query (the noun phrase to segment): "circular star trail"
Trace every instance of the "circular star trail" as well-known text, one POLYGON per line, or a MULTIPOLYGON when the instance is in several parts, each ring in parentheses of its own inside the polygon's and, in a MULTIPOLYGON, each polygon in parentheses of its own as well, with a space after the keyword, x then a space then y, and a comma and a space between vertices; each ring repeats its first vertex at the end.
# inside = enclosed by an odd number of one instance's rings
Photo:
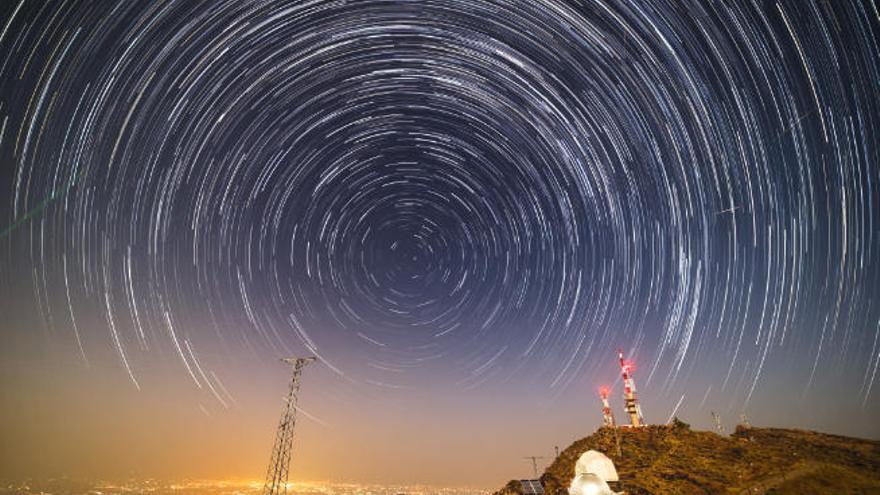
POLYGON ((316 353, 334 372, 355 381, 397 388, 412 369, 443 369, 463 388, 495 383, 528 372, 545 385, 563 390, 620 346, 639 356, 642 378, 669 387, 704 368, 718 367, 717 388, 741 384, 746 404, 773 359, 806 362, 805 391, 819 373, 855 373, 862 401, 876 398, 880 272, 877 235, 880 66, 877 6, 870 1, 691 2, 426 0, 335 2, 6 2, 0 35, 0 147, 8 196, 3 243, 28 262, 7 269, 31 281, 42 315, 86 360, 94 347, 112 347, 136 386, 139 373, 133 355, 170 354, 196 383, 210 382, 198 361, 199 349, 213 345, 271 355, 280 352, 316 353), (100 315, 100 325, 76 324, 93 312, 100 315))

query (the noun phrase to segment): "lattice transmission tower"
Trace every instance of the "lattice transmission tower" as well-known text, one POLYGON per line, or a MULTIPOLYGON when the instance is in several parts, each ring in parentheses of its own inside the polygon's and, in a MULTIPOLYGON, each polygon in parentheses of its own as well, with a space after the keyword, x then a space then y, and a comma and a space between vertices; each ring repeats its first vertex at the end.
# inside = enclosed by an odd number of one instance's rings
POLYGON ((279 424, 263 491, 263 495, 273 495, 286 494, 291 455, 293 435, 297 409, 297 395, 300 385, 300 379, 303 367, 316 360, 314 356, 304 358, 285 358, 280 360, 292 366, 293 370, 288 393, 286 398, 282 416, 279 424))

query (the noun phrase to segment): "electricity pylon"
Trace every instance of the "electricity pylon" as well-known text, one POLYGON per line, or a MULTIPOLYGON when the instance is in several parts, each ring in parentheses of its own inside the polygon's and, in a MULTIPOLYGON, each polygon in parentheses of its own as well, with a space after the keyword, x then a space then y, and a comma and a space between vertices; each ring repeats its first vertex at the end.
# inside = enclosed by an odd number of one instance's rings
POLYGON ((302 367, 316 360, 315 356, 305 358, 282 358, 282 362, 292 365, 293 370, 282 416, 279 424, 263 491, 263 495, 273 495, 286 494, 291 455, 293 435, 297 409, 296 405, 302 367))

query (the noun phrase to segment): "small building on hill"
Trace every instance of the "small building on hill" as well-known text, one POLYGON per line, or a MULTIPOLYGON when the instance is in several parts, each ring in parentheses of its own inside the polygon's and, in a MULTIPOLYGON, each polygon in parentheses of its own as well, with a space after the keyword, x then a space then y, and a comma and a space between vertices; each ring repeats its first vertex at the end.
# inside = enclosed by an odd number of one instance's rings
POLYGON ((575 475, 590 473, 594 474, 606 482, 615 482, 619 481, 618 474, 612 460, 602 453, 595 450, 588 450, 581 455, 576 462, 575 467, 575 475))
POLYGON ((600 452, 593 450, 588 450, 581 455, 576 462, 574 476, 568 490, 570 495, 612 495, 616 493, 610 489, 609 482, 618 482, 619 478, 613 462, 606 456, 600 452))
POLYGON ((568 491, 569 495, 615 495, 606 482, 596 475, 592 473, 577 474, 572 481, 568 491))

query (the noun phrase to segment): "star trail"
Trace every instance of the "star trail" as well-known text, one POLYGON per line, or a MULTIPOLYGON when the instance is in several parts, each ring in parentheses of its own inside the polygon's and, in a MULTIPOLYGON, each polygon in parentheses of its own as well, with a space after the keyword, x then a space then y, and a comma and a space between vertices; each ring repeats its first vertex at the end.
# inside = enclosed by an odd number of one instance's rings
MULTIPOLYGON (((820 400, 812 389, 822 377, 848 377, 839 393, 856 396, 864 408, 877 403, 880 360, 880 275, 877 215, 880 211, 880 15, 874 1, 523 1, 487 0, 118 2, 8 0, 0 22, 0 170, 3 271, 0 281, 27 292, 49 336, 86 366, 110 348, 120 369, 138 390, 151 360, 168 360, 174 372, 226 408, 235 400, 222 381, 222 355, 246 353, 272 360, 280 354, 316 354, 339 383, 398 392, 430 385, 424 373, 462 390, 480 390, 525 378, 554 397, 597 385, 588 378, 602 369, 613 381, 615 349, 637 356, 639 385, 692 408, 720 395, 741 411, 780 370, 772 363, 795 363, 804 372, 787 381, 807 402, 820 400)), ((651 420, 660 421, 670 412, 646 407, 651 420)))

